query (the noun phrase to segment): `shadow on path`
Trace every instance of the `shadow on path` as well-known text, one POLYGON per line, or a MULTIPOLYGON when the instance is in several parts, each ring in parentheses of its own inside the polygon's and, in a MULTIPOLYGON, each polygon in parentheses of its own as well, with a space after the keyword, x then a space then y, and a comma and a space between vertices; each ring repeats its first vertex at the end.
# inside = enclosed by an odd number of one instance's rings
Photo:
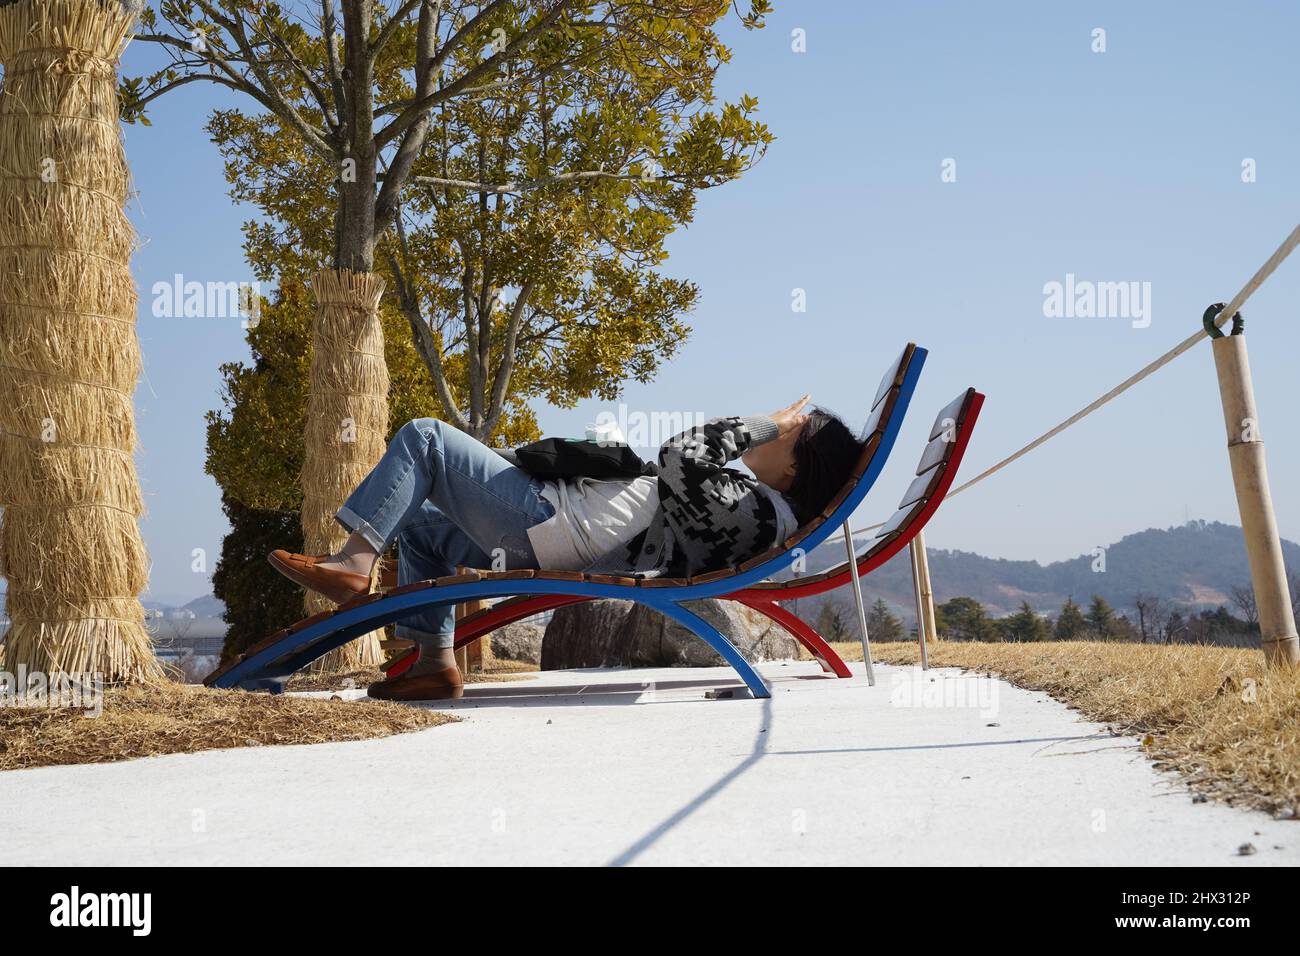
POLYGON ((467 684, 464 697, 453 701, 412 702, 430 709, 453 711, 483 707, 534 707, 601 704, 616 705, 636 704, 645 705, 702 701, 706 690, 729 691, 735 696, 726 699, 749 699, 749 691, 742 681, 725 678, 609 683, 539 684, 522 681, 467 684), (699 690, 698 696, 678 693, 699 690))
POLYGON ((623 866, 633 862, 643 852, 750 769, 767 753, 766 745, 772 725, 771 697, 764 699, 758 728, 751 753, 732 769, 618 855, 609 861, 609 866, 623 866))
POLYGON ((772 698, 764 699, 759 724, 751 751, 735 766, 627 848, 608 862, 609 866, 623 866, 631 863, 679 824, 751 769, 765 756, 813 756, 835 754, 871 753, 1033 744, 1050 744, 1114 739, 1110 732, 1094 734, 984 741, 906 745, 893 747, 830 748, 824 749, 773 751, 766 749, 773 723, 771 706, 772 698))
POLYGON ((886 752, 894 752, 918 750, 947 749, 1025 744, 1037 744, 1076 741, 1112 740, 1115 736, 1107 732, 1097 734, 1039 738, 1021 738, 1002 740, 967 742, 905 745, 890 747, 834 748, 806 750, 774 751, 766 752, 772 756, 788 756, 886 752))

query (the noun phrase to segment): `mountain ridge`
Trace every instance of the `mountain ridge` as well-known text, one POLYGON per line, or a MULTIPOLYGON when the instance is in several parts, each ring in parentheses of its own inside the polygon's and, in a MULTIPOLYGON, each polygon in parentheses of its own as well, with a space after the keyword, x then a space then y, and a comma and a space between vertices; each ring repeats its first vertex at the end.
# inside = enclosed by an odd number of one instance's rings
MULTIPOLYGON (((1133 532, 1095 552, 1044 564, 1031 560, 992 558, 968 551, 926 548, 937 604, 959 596, 973 597, 985 605, 994 617, 1016 612, 1023 600, 1040 613, 1055 613, 1068 596, 1083 604, 1098 594, 1118 609, 1132 609, 1136 594, 1151 593, 1185 609, 1197 611, 1230 604, 1231 587, 1251 584, 1242 528, 1219 522, 1191 521, 1181 525, 1133 532)), ((864 596, 869 603, 880 597, 909 623, 915 618, 909 559, 905 550, 862 580, 864 596)), ((843 561, 842 539, 825 543, 808 556, 807 572, 814 573, 843 561)), ((1288 568, 1300 572, 1300 545, 1283 539, 1283 554, 1288 568)), ((851 608, 851 593, 846 588, 829 596, 838 605, 851 608)), ((855 536, 855 542, 860 548, 869 538, 855 536)))

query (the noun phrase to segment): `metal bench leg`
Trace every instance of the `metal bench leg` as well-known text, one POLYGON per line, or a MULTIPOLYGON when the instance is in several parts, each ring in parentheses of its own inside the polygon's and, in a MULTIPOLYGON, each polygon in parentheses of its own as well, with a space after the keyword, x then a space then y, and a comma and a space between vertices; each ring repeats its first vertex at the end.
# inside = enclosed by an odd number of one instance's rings
POLYGON ((824 671, 841 678, 848 678, 852 676, 851 671, 835 651, 818 633, 805 622, 777 603, 746 599, 737 599, 741 603, 763 614, 781 626, 801 643, 804 647, 818 662, 824 671))
POLYGON ((860 630, 866 672, 869 686, 875 686, 875 677, 871 655, 864 603, 856 562, 850 522, 846 520, 842 526, 850 571, 851 584, 854 595, 860 630))
POLYGON ((748 686, 755 698, 770 698, 770 691, 766 683, 728 638, 701 617, 677 603, 668 601, 661 603, 647 603, 648 606, 676 620, 711 646, 733 667, 748 686))

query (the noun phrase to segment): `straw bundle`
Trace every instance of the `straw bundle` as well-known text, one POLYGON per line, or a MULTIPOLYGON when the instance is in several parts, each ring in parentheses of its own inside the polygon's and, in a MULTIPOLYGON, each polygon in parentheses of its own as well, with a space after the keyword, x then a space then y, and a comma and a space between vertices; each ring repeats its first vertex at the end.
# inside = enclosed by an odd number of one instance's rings
POLYGON ((0 97, 0 506, 0 571, 9 579, 6 666, 51 672, 101 672, 107 680, 152 680, 161 676, 137 596, 147 584, 147 557, 137 524, 143 508, 133 456, 136 440, 132 396, 141 365, 135 327, 136 293, 128 267, 136 236, 122 209, 130 182, 118 120, 116 69, 134 21, 132 7, 112 0, 22 0, 0 7, 0 59, 6 70, 0 97))
MULTIPOLYGON (((317 304, 312 333, 312 351, 301 480, 304 496, 301 516, 306 554, 336 552, 347 534, 332 516, 381 457, 387 444, 389 383, 378 305, 384 289, 384 280, 371 273, 323 270, 315 275, 310 283, 317 304)), ((346 670, 374 666, 383 661, 377 633, 370 633, 321 658, 314 667, 319 670, 346 670)), ((305 611, 310 615, 333 607, 325 598, 308 591, 305 611)))

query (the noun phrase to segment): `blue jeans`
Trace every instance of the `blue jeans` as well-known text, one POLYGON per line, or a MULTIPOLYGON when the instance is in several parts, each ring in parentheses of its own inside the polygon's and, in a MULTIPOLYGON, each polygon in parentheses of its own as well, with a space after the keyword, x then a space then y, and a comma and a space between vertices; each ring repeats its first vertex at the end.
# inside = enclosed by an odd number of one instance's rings
MULTIPOLYGON (((554 508, 540 495, 542 483, 472 437, 435 418, 411 420, 397 432, 381 460, 354 491, 335 517, 348 531, 359 533, 381 554, 396 540, 399 548, 398 581, 403 584, 456 573, 457 566, 496 570, 538 568, 526 529, 553 516, 554 508)), ((455 606, 449 605, 418 611, 396 624, 397 636, 416 641, 422 646, 452 647, 455 639, 455 606)))

